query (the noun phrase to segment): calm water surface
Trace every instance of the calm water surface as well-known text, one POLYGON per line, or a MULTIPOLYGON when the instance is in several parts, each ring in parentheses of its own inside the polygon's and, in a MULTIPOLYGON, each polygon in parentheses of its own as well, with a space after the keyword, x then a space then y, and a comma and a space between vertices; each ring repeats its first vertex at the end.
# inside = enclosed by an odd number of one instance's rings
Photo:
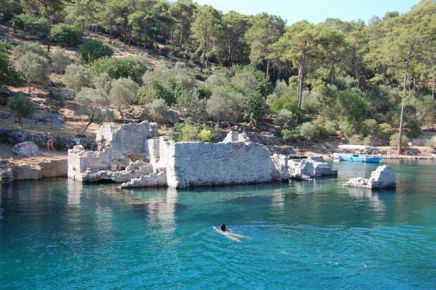
POLYGON ((313 182, 267 185, 228 187, 183 191, 146 189, 119 193, 113 185, 83 185, 65 179, 41 182, 22 182, 2 187, 0 198, 0 289, 124 289, 129 288, 144 289, 205 288, 234 289, 344 288, 351 289, 436 289, 436 163, 415 163, 393 164, 398 180, 397 190, 376 192, 344 188, 342 184, 347 178, 367 174, 376 167, 371 165, 342 163, 333 165, 340 171, 338 179, 324 179, 313 182), (225 223, 236 232, 247 237, 240 244, 214 232, 211 226, 225 223))

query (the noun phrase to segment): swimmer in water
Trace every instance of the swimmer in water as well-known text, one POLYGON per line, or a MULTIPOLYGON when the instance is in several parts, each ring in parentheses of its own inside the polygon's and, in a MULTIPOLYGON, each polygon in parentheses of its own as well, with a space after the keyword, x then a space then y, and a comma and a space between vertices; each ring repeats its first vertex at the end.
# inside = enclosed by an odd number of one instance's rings
POLYGON ((222 224, 219 228, 217 227, 213 227, 217 232, 225 236, 234 241, 239 242, 240 242, 239 238, 246 238, 245 236, 239 235, 235 233, 231 232, 228 230, 226 225, 224 224, 222 224))

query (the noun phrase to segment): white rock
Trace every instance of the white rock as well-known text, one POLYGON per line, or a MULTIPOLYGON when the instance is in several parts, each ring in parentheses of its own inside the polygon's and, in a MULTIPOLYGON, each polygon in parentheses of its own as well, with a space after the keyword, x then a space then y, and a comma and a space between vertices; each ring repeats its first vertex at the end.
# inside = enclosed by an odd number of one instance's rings
POLYGON ((302 180, 306 180, 317 177, 333 176, 337 176, 337 170, 332 169, 327 162, 323 161, 316 161, 322 159, 316 158, 317 159, 307 158, 309 159, 304 159, 298 162, 292 161, 289 162, 289 166, 290 174, 291 179, 302 180))
POLYGON ((243 142, 250 142, 250 140, 246 133, 242 133, 240 134, 235 131, 230 131, 226 136, 224 140, 220 143, 224 143, 243 142))
POLYGON ((273 180, 278 181, 284 181, 289 179, 290 178, 289 165, 289 159, 286 155, 280 154, 273 154, 271 157, 274 166, 273 171, 273 180))
POLYGON ((38 146, 33 142, 29 141, 25 141, 27 142, 22 142, 17 144, 13 146, 12 151, 15 155, 22 157, 27 157, 38 156, 42 155, 41 151, 40 151, 38 146))
POLYGON ((345 183, 345 186, 352 187, 363 188, 376 189, 380 189, 395 188, 396 182, 395 175, 391 166, 387 165, 381 165, 383 166, 378 166, 376 170, 372 172, 370 178, 368 179, 361 177, 352 178, 345 183))

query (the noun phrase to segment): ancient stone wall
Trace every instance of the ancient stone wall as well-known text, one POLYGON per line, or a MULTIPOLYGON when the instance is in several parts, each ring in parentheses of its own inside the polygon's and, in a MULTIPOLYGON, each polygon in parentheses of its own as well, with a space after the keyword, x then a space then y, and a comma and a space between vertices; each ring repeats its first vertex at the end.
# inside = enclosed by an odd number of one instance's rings
POLYGON ((258 183, 272 181, 273 164, 265 147, 256 143, 232 142, 234 143, 204 143, 183 142, 170 144, 167 149, 168 158, 167 161, 167 182, 169 187, 180 188, 195 186, 258 183))

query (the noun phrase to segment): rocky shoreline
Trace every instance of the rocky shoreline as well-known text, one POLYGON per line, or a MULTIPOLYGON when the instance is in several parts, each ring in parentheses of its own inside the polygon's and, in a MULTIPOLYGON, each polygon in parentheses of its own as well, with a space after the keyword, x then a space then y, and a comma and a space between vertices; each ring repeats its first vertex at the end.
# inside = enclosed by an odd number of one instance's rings
MULTIPOLYGON (((224 140, 218 143, 188 142, 174 142, 169 137, 158 137, 157 124, 146 121, 140 123, 133 123, 121 125, 104 124, 97 133, 96 140, 88 140, 85 147, 81 145, 69 150, 68 156, 34 156, 27 158, 11 159, 0 159, 0 178, 3 183, 15 180, 30 180, 58 177, 66 177, 87 183, 107 181, 118 183, 124 188, 162 186, 177 188, 200 186, 235 184, 244 184, 292 180, 305 180, 317 177, 338 175, 324 160, 332 160, 332 154, 319 154, 309 151, 298 154, 285 154, 273 147, 251 141, 247 134, 230 131, 224 140)), ((382 155, 383 160, 436 160, 435 154, 426 156, 396 155, 382 155)), ((8 132, 8 134, 21 140, 26 138, 21 132, 8 132)), ((16 148, 30 148, 32 152, 37 150, 25 142, 16 148)), ((36 139, 40 145, 45 142, 42 137, 36 139)))

